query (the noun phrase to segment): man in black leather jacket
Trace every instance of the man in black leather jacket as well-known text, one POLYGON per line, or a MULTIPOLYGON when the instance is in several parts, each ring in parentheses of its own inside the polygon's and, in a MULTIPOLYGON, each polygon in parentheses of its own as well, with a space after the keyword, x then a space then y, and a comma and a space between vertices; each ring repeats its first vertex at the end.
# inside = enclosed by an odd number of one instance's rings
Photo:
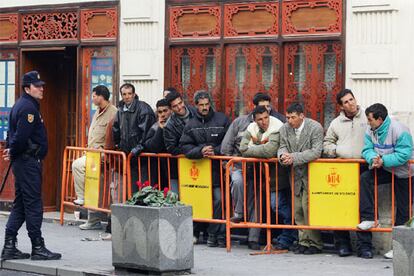
MULTIPOLYGON (((156 104, 157 122, 153 124, 147 133, 144 144, 146 152, 155 153, 167 153, 164 143, 163 132, 168 119, 171 115, 171 110, 166 99, 160 99, 156 104)), ((158 184, 161 188, 168 187, 168 162, 167 158, 159 158, 159 164, 157 157, 150 158, 151 166, 151 185, 158 184), (160 179, 157 177, 160 176, 160 179), (158 169, 160 170, 158 173, 158 169)), ((178 189, 173 190, 174 192, 178 192, 178 189)), ((143 162, 148 162, 145 158, 143 162)))
MULTIPOLYGON (((155 115, 151 107, 147 103, 140 101, 138 97, 135 93, 135 88, 132 84, 126 83, 120 87, 120 91, 122 99, 119 104, 117 113, 112 128, 115 147, 127 154, 132 153, 134 156, 131 161, 131 175, 133 186, 132 184, 133 193, 137 187, 135 184, 138 178, 138 167, 137 156, 144 150, 144 140, 148 131, 156 121, 155 115)), ((141 181, 147 180, 147 170, 141 165, 141 181)))
MULTIPOLYGON (((210 94, 202 90, 195 93, 194 102, 197 108, 197 111, 194 117, 190 119, 184 128, 183 134, 180 140, 180 147, 188 159, 196 159, 207 158, 216 155, 220 155, 221 143, 230 124, 229 120, 222 112, 215 112, 211 106, 212 103, 210 94)), ((213 218, 222 219, 220 181, 220 162, 217 160, 212 160, 212 167, 213 193, 213 218)), ((207 245, 211 247, 219 246, 225 248, 225 228, 223 224, 210 224, 207 230, 208 235, 207 245)))

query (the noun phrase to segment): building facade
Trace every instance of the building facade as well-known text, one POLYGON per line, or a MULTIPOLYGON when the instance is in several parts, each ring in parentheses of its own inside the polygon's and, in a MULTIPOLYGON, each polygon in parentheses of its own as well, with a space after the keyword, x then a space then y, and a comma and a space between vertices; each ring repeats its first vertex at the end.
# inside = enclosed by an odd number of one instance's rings
MULTIPOLYGON (((58 206, 61 168, 55 166, 61 163, 63 148, 68 145, 85 146, 91 116, 95 110, 91 104, 91 88, 98 84, 106 84, 112 93, 112 100, 115 104, 119 100, 118 86, 124 82, 133 82, 140 98, 153 106, 162 95, 163 88, 172 86, 178 89, 191 104, 195 90, 206 89, 212 93, 216 109, 224 112, 233 118, 252 109, 252 97, 258 91, 271 93, 273 106, 283 113, 289 103, 297 101, 304 103, 306 115, 320 121, 326 128, 338 112, 335 102, 336 93, 345 87, 352 89, 363 107, 379 101, 388 106, 392 114, 414 128, 412 116, 413 104, 410 93, 414 59, 408 52, 414 47, 414 33, 410 29, 414 5, 410 0, 289 0, 270 1, 210 0, 121 0, 117 1, 39 0, 14 0, 0 3, 0 139, 5 140, 8 112, 20 94, 20 80, 23 73, 36 68, 47 83, 42 108, 48 130, 48 137, 52 145, 45 163, 45 207, 52 210, 58 206)), ((0 199, 8 202, 13 196, 13 185, 9 184, 0 199)), ((4 171, 5 163, 0 166, 4 171)))

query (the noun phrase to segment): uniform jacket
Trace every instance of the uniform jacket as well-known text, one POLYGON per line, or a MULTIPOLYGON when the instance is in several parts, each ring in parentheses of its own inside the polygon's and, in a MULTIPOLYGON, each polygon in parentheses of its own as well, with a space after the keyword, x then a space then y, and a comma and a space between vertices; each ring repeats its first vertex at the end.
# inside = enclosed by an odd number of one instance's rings
MULTIPOLYGON (((282 122, 274 117, 270 116, 269 126, 266 133, 259 129, 258 125, 254 122, 250 124, 245 132, 242 140, 240 146, 240 151, 244 157, 267 158, 277 157, 277 152, 279 148, 280 140, 279 129, 283 126, 282 122), (256 137, 258 141, 262 141, 267 138, 268 142, 261 144, 254 144, 251 137, 256 137)), ((279 165, 279 178, 278 189, 281 190, 289 187, 289 179, 287 169, 279 165)), ((276 168, 273 163, 269 163, 270 175, 270 185, 271 191, 276 191, 276 186, 275 184, 276 180, 276 168)))
POLYGON ((154 112, 148 104, 139 100, 137 94, 128 110, 124 110, 125 105, 123 101, 120 102, 113 126, 113 132, 114 142, 118 148, 126 153, 130 153, 134 149, 139 154, 144 148, 144 139, 150 127, 154 124, 156 120, 154 112))
POLYGON ((297 142, 295 131, 287 122, 280 129, 280 146, 278 152, 278 158, 284 153, 291 153, 293 156, 294 178, 294 187, 295 195, 299 195, 302 189, 308 189, 308 163, 320 157, 322 152, 323 134, 323 128, 320 123, 308 118, 304 118, 304 127, 301 133, 298 141, 297 142))
POLYGON ((358 113, 351 119, 345 116, 345 113, 342 111, 339 116, 332 121, 327 131, 323 144, 323 153, 325 157, 332 158, 361 158, 361 152, 364 145, 364 138, 367 127, 367 120, 363 109, 359 108, 358 113))
MULTIPOLYGON (((174 155, 178 155, 183 153, 179 146, 179 142, 186 124, 184 120, 174 113, 173 113, 168 120, 166 125, 164 129, 164 140, 165 146, 168 152, 174 155)), ((189 112, 189 119, 193 118, 196 111, 193 106, 185 106, 189 112)))
POLYGON ((15 104, 12 109, 9 116, 9 126, 8 135, 6 141, 6 148, 10 148, 10 155, 12 160, 29 151, 31 156, 32 155, 39 159, 44 159, 48 150, 48 145, 46 129, 44 125, 43 120, 40 114, 40 106, 37 100, 25 92, 24 92, 15 104))
MULTIPOLYGON (((183 134, 180 140, 180 147, 188 159, 202 159, 203 157, 201 151, 203 147, 209 145, 213 146, 215 155, 220 155, 221 143, 230 123, 228 118, 223 113, 214 111, 210 108, 208 115, 204 116, 200 115, 197 111, 193 118, 189 120, 184 129, 183 134)), ((216 187, 220 182, 220 162, 213 160, 212 170, 213 172, 213 182, 216 187)))
POLYGON ((103 149, 105 145, 105 140, 107 127, 109 122, 114 119, 117 109, 114 105, 108 104, 102 112, 96 111, 94 115, 89 129, 88 136, 88 148, 103 149))
MULTIPOLYGON (((391 119, 388 115, 383 123, 375 130, 367 129, 365 136, 365 143, 362 152, 362 156, 368 163, 371 169, 374 158, 378 155, 380 155, 383 161, 383 168, 387 171, 392 172, 393 167, 396 176, 402 178, 408 178, 409 174, 409 164, 407 163, 410 159, 414 159, 413 143, 409 128, 395 120, 391 119)), ((411 172, 414 172, 414 165, 411 165, 411 172)))

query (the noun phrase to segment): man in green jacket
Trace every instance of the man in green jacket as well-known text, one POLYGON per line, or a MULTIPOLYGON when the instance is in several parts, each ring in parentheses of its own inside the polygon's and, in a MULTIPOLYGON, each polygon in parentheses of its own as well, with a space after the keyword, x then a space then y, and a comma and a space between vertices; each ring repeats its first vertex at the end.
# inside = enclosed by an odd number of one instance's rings
MULTIPOLYGON (((394 170, 395 195, 397 208, 395 225, 403 225, 409 218, 409 181, 410 175, 409 170, 411 165, 411 172, 413 172, 414 166, 408 163, 409 159, 414 159, 413 142, 409 128, 388 116, 388 112, 385 106, 379 103, 376 103, 367 108, 365 111, 370 128, 367 129, 362 155, 371 169, 361 174, 360 181, 360 214, 361 222, 357 227, 362 230, 368 230, 376 225, 374 217, 374 201, 373 196, 374 192, 375 168, 377 172, 377 181, 378 185, 384 184, 392 182, 392 173, 394 170)), ((357 232, 359 251, 358 256, 362 258, 373 258, 372 245, 372 236, 371 232, 357 232)))

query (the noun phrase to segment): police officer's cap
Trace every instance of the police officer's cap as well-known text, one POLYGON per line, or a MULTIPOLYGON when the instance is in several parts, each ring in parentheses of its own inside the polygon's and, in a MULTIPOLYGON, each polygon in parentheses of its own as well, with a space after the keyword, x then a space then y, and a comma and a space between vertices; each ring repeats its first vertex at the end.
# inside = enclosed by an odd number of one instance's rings
POLYGON ((41 80, 40 81, 40 76, 38 72, 36 71, 31 71, 26 73, 25 73, 23 77, 23 85, 26 86, 30 86, 30 84, 33 84, 35 86, 41 86, 45 84, 45 82, 41 80))

